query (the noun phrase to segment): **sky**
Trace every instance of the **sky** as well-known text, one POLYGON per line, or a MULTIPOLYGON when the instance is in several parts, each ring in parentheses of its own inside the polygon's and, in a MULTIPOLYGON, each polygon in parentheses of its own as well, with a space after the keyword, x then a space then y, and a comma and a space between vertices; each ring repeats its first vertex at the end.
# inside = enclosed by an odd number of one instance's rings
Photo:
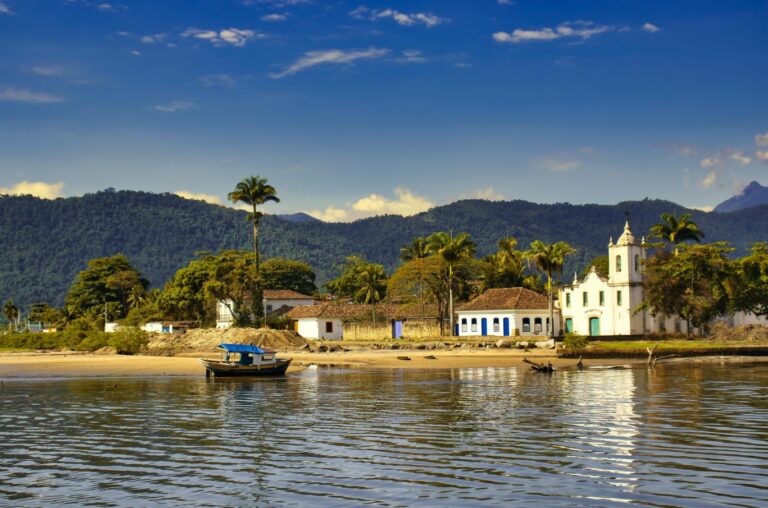
POLYGON ((282 202, 264 206, 265 213, 308 212, 325 221, 347 221, 383 213, 411 214, 464 198, 607 204, 650 197, 706 210, 738 192, 752 180, 768 183, 768 0, 571 0, 447 0, 384 2, 297 0, 0 0, 0 194, 31 194, 47 198, 76 196, 109 188, 167 192, 226 205, 228 192, 244 177, 259 174, 275 186, 282 202))

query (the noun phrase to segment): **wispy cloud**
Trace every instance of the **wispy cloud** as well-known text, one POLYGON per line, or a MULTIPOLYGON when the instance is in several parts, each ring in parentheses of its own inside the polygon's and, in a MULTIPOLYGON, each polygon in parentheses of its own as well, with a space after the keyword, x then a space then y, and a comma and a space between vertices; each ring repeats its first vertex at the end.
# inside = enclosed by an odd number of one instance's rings
POLYGON ((762 146, 760 147, 768 146, 768 132, 767 132, 763 134, 757 133, 759 134, 756 134, 754 139, 757 146, 762 146))
POLYGON ((425 12, 405 13, 392 9, 374 10, 368 9, 365 5, 350 11, 349 15, 357 19, 368 19, 372 20, 387 19, 391 19, 403 26, 423 25, 429 28, 445 23, 447 20, 434 14, 425 12))
POLYGON ((401 52, 401 56, 396 59, 399 63, 423 63, 427 61, 427 59, 420 50, 410 49, 412 50, 405 50, 401 52))
POLYGON ((718 153, 705 158, 700 161, 700 166, 705 169, 720 168, 726 165, 730 160, 744 166, 752 163, 752 158, 747 155, 742 151, 729 148, 725 148, 718 153))
POLYGON ((159 33, 155 34, 145 35, 141 37, 140 41, 145 44, 155 44, 163 42, 167 38, 167 34, 163 33, 159 33))
POLYGON ((641 27, 641 30, 653 33, 659 32, 661 29, 656 25, 649 22, 645 22, 641 27))
POLYGON ((491 201, 500 201, 508 199, 503 193, 497 192, 493 186, 489 186, 483 189, 479 189, 469 194, 462 194, 459 199, 479 199, 491 201))
POLYGON ((12 15, 14 14, 10 7, 5 2, 1 1, 0 2, 0 14, 5 15, 12 15))
POLYGON ((230 88, 234 87, 236 83, 235 79, 228 74, 213 74, 211 75, 201 76, 198 80, 203 86, 208 87, 221 87, 230 88))
POLYGON ((231 28, 219 30, 209 30, 190 27, 180 34, 185 38, 193 38, 207 41, 216 46, 220 47, 228 45, 238 47, 243 47, 250 41, 258 39, 263 39, 267 35, 248 29, 231 28))
POLYGON ((708 189, 714 185, 718 182, 719 175, 716 170, 710 170, 706 175, 700 183, 700 186, 704 189, 708 189))
POLYGON ((18 102, 40 104, 60 103, 65 101, 65 99, 59 96, 43 93, 31 91, 26 89, 7 88, 0 92, 0 101, 13 102, 18 102))
POLYGON ((528 30, 530 29, 516 29, 510 33, 506 32, 497 32, 493 34, 493 38, 496 42, 503 43, 521 43, 531 41, 546 41, 564 38, 576 38, 584 40, 597 35, 617 30, 614 26, 606 25, 599 25, 591 21, 574 21, 572 22, 565 22, 553 28, 547 27, 540 29, 528 30))
POLYGON ((168 113, 172 113, 194 109, 194 105, 192 102, 180 100, 176 100, 167 104, 152 106, 155 110, 168 113))
POLYGON ((756 150, 755 153, 755 157, 760 161, 764 163, 768 163, 768 150, 756 150))
POLYGON ((394 188, 395 199, 391 199, 378 194, 371 194, 343 207, 329 206, 322 210, 313 210, 306 213, 327 222, 345 222, 378 215, 393 214, 407 216, 414 215, 432 208, 436 205, 426 198, 415 194, 406 188, 394 188))
POLYGON ((289 15, 288 13, 271 13, 273 14, 268 14, 261 17, 261 20, 269 22, 276 22, 283 21, 287 20, 287 19, 289 15))
POLYGON ((58 65, 44 65, 40 66, 35 66, 30 69, 31 73, 41 76, 48 77, 52 77, 59 76, 63 75, 65 71, 63 66, 58 65))
POLYGON ((697 154, 699 150, 697 146, 689 143, 681 143, 677 142, 675 143, 670 143, 665 145, 665 148, 669 150, 678 155, 685 157, 690 157, 697 154))
POLYGON ((311 51, 307 52, 301 57, 281 71, 269 75, 274 79, 280 79, 319 65, 349 65, 361 60, 371 60, 381 58, 389 54, 390 50, 379 48, 370 48, 366 50, 346 50, 334 49, 318 51, 311 51))
POLYGON ((538 161, 538 166, 552 172, 565 172, 570 171, 579 167, 582 165, 581 161, 574 159, 556 158, 546 157, 548 158, 543 158, 538 161))
POLYGON ((209 194, 201 193, 195 193, 190 191, 184 190, 180 190, 173 193, 185 199, 203 201, 209 203, 223 206, 222 200, 217 196, 209 194))
POLYGON ((61 197, 61 192, 64 186, 63 182, 48 183, 39 181, 38 182, 22 181, 8 187, 0 187, 0 194, 9 195, 30 195, 45 199, 53 199, 61 197))

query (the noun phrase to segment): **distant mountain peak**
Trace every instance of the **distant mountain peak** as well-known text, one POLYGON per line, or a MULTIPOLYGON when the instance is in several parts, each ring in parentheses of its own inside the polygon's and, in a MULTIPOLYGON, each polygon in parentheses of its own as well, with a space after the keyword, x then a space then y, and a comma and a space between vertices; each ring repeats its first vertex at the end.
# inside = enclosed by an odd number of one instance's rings
POLYGON ((753 181, 748 185, 738 194, 721 203, 714 208, 714 212, 724 213, 731 212, 765 204, 768 204, 768 187, 765 187, 756 181, 753 181))
POLYGON ((316 222, 323 222, 318 219, 310 215, 303 212, 298 212, 290 214, 278 214, 274 216, 284 221, 297 223, 316 222))

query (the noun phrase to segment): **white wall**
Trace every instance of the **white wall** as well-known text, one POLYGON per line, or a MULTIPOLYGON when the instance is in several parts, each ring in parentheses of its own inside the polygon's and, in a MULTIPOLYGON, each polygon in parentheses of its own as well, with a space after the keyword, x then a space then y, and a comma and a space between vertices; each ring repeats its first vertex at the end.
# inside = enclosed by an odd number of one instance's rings
POLYGON ((310 306, 315 304, 315 301, 311 299, 266 299, 266 305, 271 306, 271 310, 267 311, 270 312, 275 311, 280 308, 284 306, 290 307, 305 306, 310 306))
POLYGON ((304 338, 313 339, 336 340, 341 340, 343 336, 342 322, 340 319, 312 318, 301 318, 296 321, 298 322, 297 333, 304 338), (333 331, 329 333, 326 330, 326 325, 329 321, 332 325, 333 331))
MULTIPOLYGON (((544 337, 548 335, 546 325, 549 314, 548 310, 510 310, 488 311, 459 311, 457 321, 459 325, 459 336, 482 336, 482 319, 486 319, 487 325, 487 336, 504 336, 504 319, 508 318, 510 322, 509 336, 544 337), (530 324, 529 331, 523 332, 524 318, 529 318, 530 324), (535 322, 536 318, 541 319, 541 331, 536 331, 535 322), (494 318, 498 318, 498 330, 494 330, 494 318), (477 320, 476 330, 472 328, 472 318, 477 320), (461 323, 466 319, 466 329, 461 323)), ((556 335, 559 331, 559 312, 555 309, 554 319, 555 323, 554 329, 556 335)))

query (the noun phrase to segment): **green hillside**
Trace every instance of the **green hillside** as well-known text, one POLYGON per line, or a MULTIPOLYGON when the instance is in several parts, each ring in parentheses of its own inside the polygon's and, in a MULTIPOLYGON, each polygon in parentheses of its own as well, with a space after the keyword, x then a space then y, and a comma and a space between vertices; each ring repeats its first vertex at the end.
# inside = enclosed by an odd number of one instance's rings
MULTIPOLYGON (((75 198, 46 200, 25 196, 0 196, 0 302, 10 297, 25 307, 34 301, 61 305, 65 293, 77 273, 84 268, 89 259, 122 253, 156 286, 161 286, 198 252, 250 248, 251 232, 243 212, 167 194, 110 190, 75 198)), ((622 231, 625 210, 630 212, 634 233, 640 236, 665 212, 679 213, 687 210, 670 202, 651 200, 605 205, 538 204, 522 201, 496 202, 467 200, 439 207, 413 217, 383 216, 350 223, 294 222, 267 216, 263 222, 262 250, 266 257, 281 256, 305 261, 314 266, 321 284, 336 275, 335 266, 348 255, 359 254, 392 270, 398 263, 399 248, 413 238, 441 230, 469 233, 478 246, 478 256, 491 252, 500 236, 515 236, 522 249, 533 240, 567 241, 579 249, 567 268, 567 273, 581 269, 593 256, 605 254, 608 236, 618 237, 622 231)), ((729 240, 743 253, 749 243, 768 239, 768 205, 725 214, 690 211, 707 236, 706 241, 729 240)))

